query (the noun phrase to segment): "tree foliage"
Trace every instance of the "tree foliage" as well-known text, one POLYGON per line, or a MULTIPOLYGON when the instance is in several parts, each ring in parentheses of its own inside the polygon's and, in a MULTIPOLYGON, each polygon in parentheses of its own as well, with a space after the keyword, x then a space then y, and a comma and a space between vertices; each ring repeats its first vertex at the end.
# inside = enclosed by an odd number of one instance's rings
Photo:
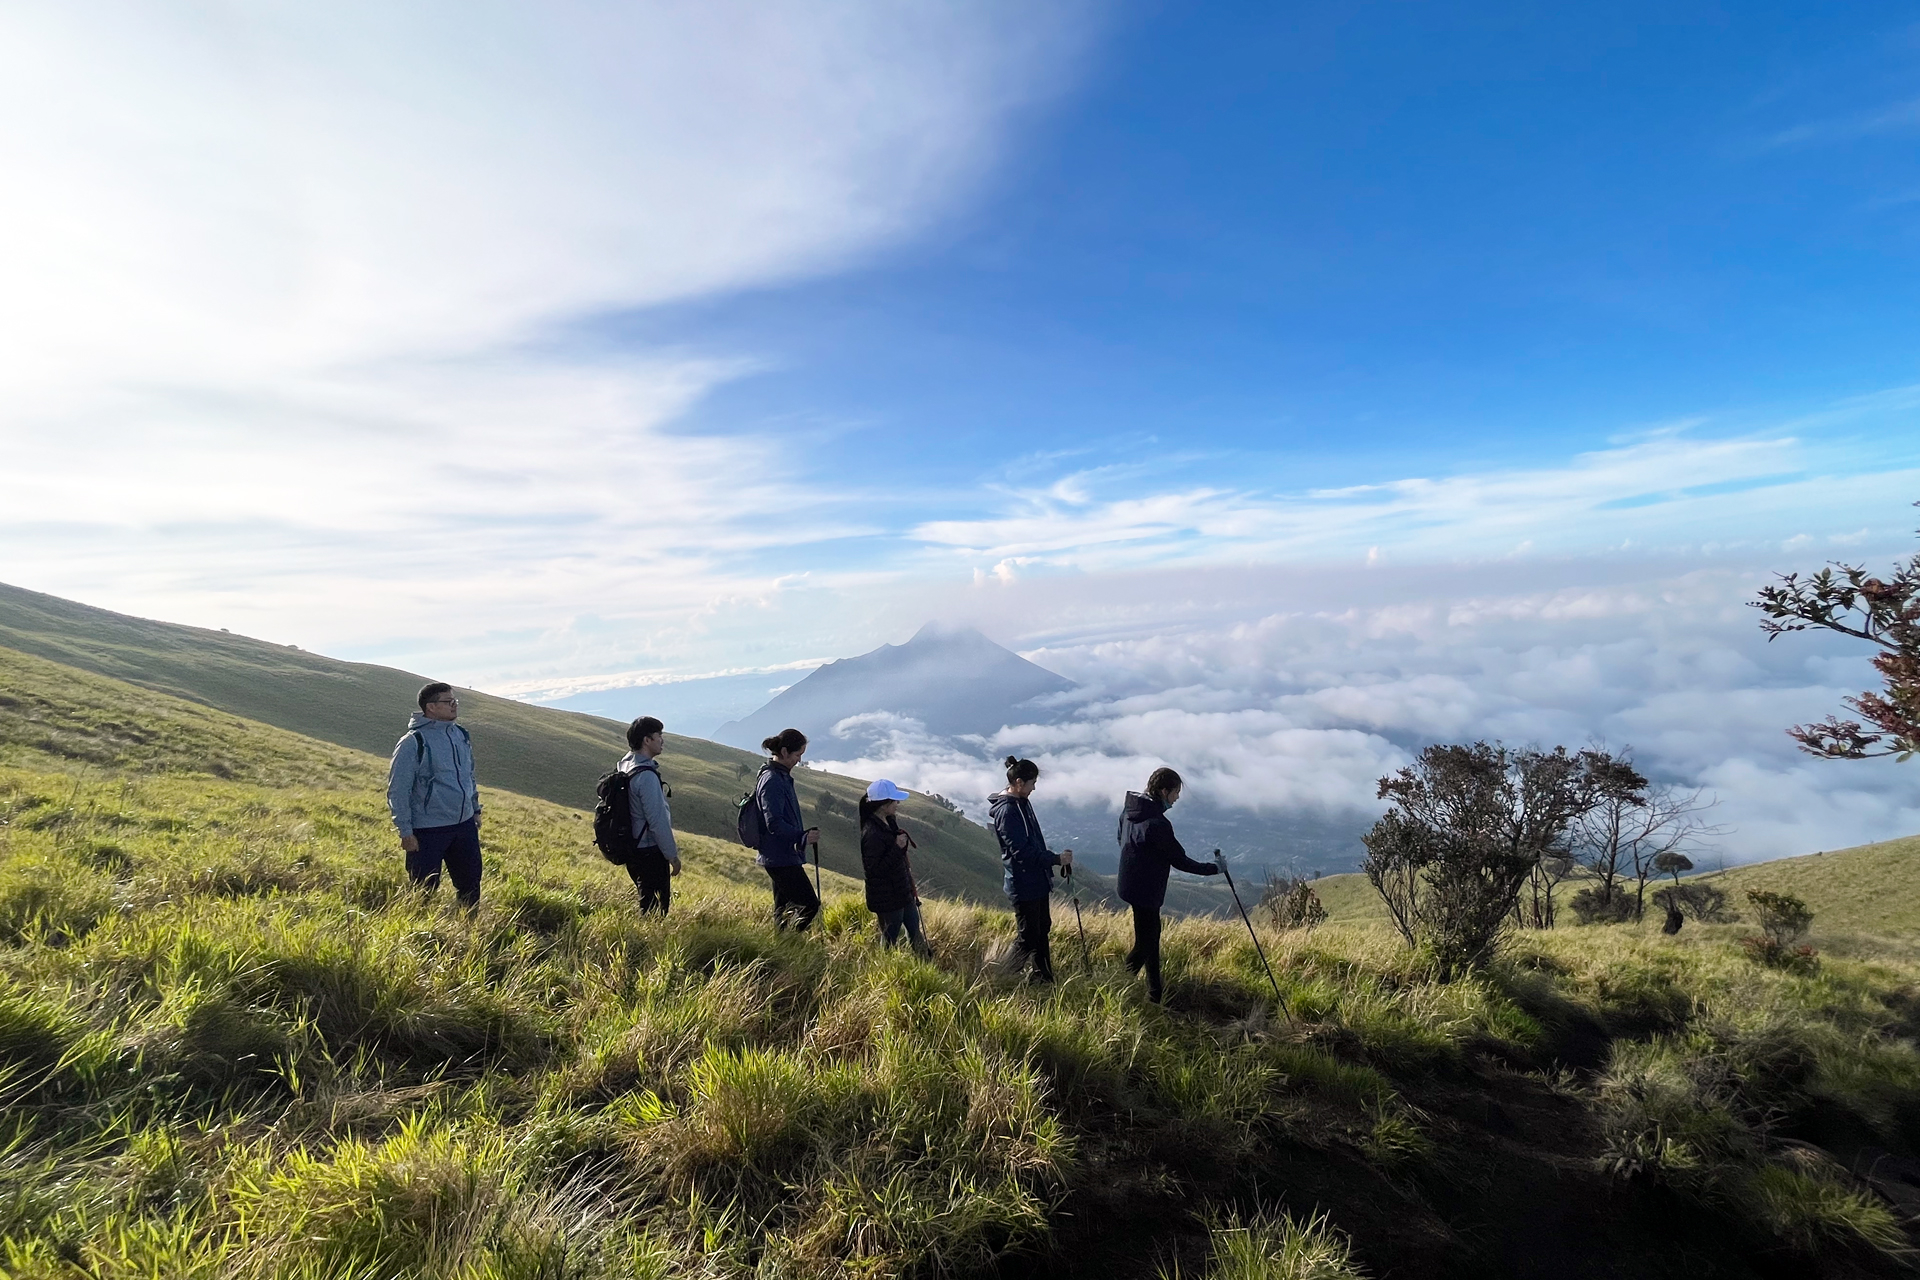
POLYGON ((1568 857, 1570 826, 1593 802, 1593 753, 1511 748, 1482 741, 1469 745, 1436 744, 1425 749, 1413 765, 1380 780, 1378 794, 1394 805, 1363 838, 1368 852, 1363 868, 1404 939, 1429 951, 1444 979, 1489 960, 1522 890, 1543 859, 1568 857))
POLYGON ((1781 574, 1777 584, 1762 588, 1751 604, 1768 615, 1761 625, 1770 640, 1792 631, 1827 630, 1868 642, 1880 650, 1871 660, 1884 685, 1880 691, 1869 690, 1842 700, 1861 720, 1843 720, 1835 714, 1818 723, 1791 727, 1788 731, 1804 751, 1828 758, 1857 759, 1894 754, 1904 760, 1920 749, 1920 555, 1896 566, 1889 578, 1871 577, 1862 567, 1836 563, 1805 577, 1795 573, 1781 574))

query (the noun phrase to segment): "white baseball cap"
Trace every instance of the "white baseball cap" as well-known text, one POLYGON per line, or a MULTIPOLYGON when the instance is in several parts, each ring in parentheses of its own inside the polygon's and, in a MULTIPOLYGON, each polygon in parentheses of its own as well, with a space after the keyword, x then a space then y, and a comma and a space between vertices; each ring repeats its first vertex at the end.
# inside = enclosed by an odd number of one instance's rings
POLYGON ((909 798, 909 793, 898 787, 892 780, 881 779, 873 782, 866 791, 866 798, 870 801, 903 801, 909 798))

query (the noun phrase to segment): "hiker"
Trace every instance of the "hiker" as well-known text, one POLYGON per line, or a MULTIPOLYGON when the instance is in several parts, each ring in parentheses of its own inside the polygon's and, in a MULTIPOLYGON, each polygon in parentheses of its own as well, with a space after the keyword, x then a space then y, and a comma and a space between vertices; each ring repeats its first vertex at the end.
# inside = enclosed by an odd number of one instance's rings
POLYGON ((889 950, 896 945, 903 929, 913 950, 923 958, 931 958, 931 950, 922 932, 919 898, 910 865, 909 850, 916 846, 910 835, 897 824, 898 806, 909 794, 890 780, 880 779, 870 785, 858 806, 866 905, 876 915, 883 942, 889 950))
POLYGON ((640 913, 669 914, 672 877, 681 874, 682 866, 672 826, 668 801, 669 795, 656 762, 665 749, 663 722, 653 716, 640 716, 630 724, 625 734, 630 750, 618 763, 617 770, 627 775, 632 831, 636 848, 625 866, 637 892, 640 913))
POLYGON ((459 703, 450 685, 434 681, 418 691, 418 712, 410 717, 405 735, 398 741, 390 763, 387 799, 411 880, 430 892, 437 888, 443 862, 461 903, 471 909, 479 904, 482 858, 478 832, 481 810, 474 776, 470 737, 457 721, 459 703))
POLYGON ((1202 877, 1220 874, 1219 865, 1194 861, 1185 854, 1165 814, 1179 800, 1183 784, 1179 773, 1163 766, 1150 774, 1145 794, 1128 792, 1118 827, 1120 850, 1118 896, 1132 908, 1135 942, 1125 961, 1130 974, 1146 971, 1149 1000, 1160 1004, 1163 994, 1160 946, 1161 916, 1170 870, 1176 868, 1202 877))
POLYGON ((988 797, 992 822, 1005 866, 1004 887, 1016 917, 1016 950, 1031 966, 1030 983, 1053 982, 1049 945, 1052 868, 1057 864, 1071 871, 1072 849, 1056 854, 1047 848, 1030 800, 1039 776, 1039 767, 1030 760, 1008 756, 1005 761, 1007 787, 988 797))
POLYGON ((792 772, 804 755, 808 740, 799 729, 789 728, 763 740, 762 746, 772 757, 762 768, 755 785, 755 800, 760 812, 762 831, 756 861, 766 872, 773 886, 775 927, 783 930, 791 924, 797 932, 806 930, 820 909, 820 900, 805 871, 808 847, 817 846, 818 830, 804 826, 792 772))

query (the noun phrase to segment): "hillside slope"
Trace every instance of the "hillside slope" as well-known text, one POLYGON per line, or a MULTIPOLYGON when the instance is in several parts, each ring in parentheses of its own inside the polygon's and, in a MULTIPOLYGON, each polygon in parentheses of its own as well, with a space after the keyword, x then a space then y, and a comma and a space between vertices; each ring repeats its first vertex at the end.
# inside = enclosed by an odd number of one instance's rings
POLYGON ((1802 898, 1814 912, 1815 939, 1827 933, 1904 934, 1920 932, 1920 835, 1890 841, 1736 867, 1691 878, 1715 884, 1725 891, 1734 911, 1746 912, 1745 892, 1750 889, 1789 893, 1802 898))
POLYGON ((820 929, 802 938, 771 931, 761 890, 733 888, 717 846, 695 837, 672 919, 637 919, 625 879, 590 852, 579 812, 490 789, 487 891, 477 913, 408 892, 378 798, 379 759, 25 656, 0 654, 0 1086, 9 1137, 0 1166, 0 1270, 20 1280, 197 1280, 756 1278, 1293 1276, 1676 1277, 1897 1275, 1908 1240, 1895 1215, 1920 1113, 1909 964, 1828 962, 1814 981, 1750 966, 1724 933, 1601 929, 1536 940, 1495 972, 1440 986, 1378 931, 1361 925, 1266 938, 1283 991, 1283 1015, 1238 925, 1182 920, 1166 932, 1170 1007, 1149 1006, 1121 966, 1126 921, 1090 914, 1091 966, 1068 959, 1050 991, 1007 981, 986 958, 1011 931, 1006 912, 930 903, 934 962, 881 951, 850 883, 833 883, 820 929))
MULTIPOLYGON (((402 732, 423 676, 377 665, 345 662, 228 633, 140 619, 0 584, 0 645, 385 758, 402 732)), ((592 807, 594 782, 624 750, 624 727, 596 717, 532 706, 463 688, 461 718, 474 736, 476 771, 481 783, 573 807, 592 807)), ((734 801, 751 783, 763 757, 696 738, 670 734, 663 768, 674 789, 673 810, 677 828, 726 840, 732 831, 734 801)), ((977 900, 997 900, 1001 877, 996 843, 988 831, 923 799, 902 806, 922 845, 915 865, 931 891, 977 900)), ((803 802, 822 831, 822 864, 847 874, 859 874, 855 812, 864 781, 809 770, 799 779, 803 802)))

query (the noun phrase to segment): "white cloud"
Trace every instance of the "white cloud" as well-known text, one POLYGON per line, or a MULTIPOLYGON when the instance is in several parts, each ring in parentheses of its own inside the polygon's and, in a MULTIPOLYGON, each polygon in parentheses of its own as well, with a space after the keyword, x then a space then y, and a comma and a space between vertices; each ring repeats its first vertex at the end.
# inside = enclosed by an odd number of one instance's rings
POLYGON ((517 649, 479 636, 547 634, 546 670, 569 661, 569 638, 601 607, 670 649, 717 609, 750 608, 793 587, 751 556, 768 548, 866 531, 834 513, 834 493, 794 481, 797 447, 697 438, 670 427, 692 402, 750 366, 751 354, 623 350, 593 336, 596 316, 834 271, 887 247, 958 205, 989 168, 1018 113, 1068 81, 1090 17, 1078 6, 719 3, 692 5, 155 5, 78 0, 0 9, 0 346, 0 436, 10 479, 0 534, 9 579, 115 606, 362 651, 380 641, 504 675, 517 649))

